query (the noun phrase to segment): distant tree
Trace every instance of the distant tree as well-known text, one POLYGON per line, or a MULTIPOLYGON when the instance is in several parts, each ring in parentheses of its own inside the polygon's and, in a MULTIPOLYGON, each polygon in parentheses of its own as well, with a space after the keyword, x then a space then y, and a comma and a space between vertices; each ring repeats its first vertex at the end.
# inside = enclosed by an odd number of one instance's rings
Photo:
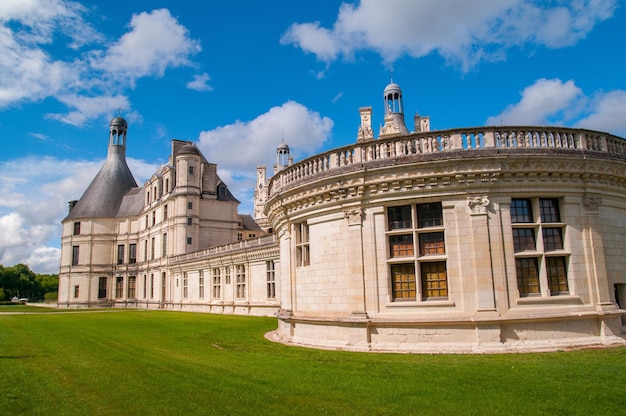
POLYGON ((9 299, 15 296, 20 298, 25 297, 31 299, 43 299, 46 293, 56 293, 58 290, 58 274, 35 274, 26 264, 17 264, 9 267, 0 266, 0 301, 9 299))
POLYGON ((39 298, 43 298, 46 293, 52 293, 58 291, 58 283, 59 279, 57 274, 37 274, 36 279, 39 283, 42 292, 39 298))

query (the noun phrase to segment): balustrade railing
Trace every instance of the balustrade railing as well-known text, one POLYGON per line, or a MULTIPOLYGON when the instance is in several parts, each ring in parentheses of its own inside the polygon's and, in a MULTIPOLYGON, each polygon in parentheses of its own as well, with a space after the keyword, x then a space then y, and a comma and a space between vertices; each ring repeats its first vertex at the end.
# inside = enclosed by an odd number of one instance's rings
POLYGON ((274 244, 277 240, 277 238, 275 234, 265 236, 236 242, 213 247, 198 251, 173 257, 172 261, 173 263, 200 258, 204 259, 226 254, 235 253, 242 250, 258 248, 268 245, 274 244))
POLYGON ((576 151, 598 151, 621 157, 626 157, 626 139, 604 133, 589 130, 553 127, 503 126, 453 129, 410 134, 410 135, 369 141, 339 148, 311 157, 286 168, 274 176, 270 182, 269 195, 271 196, 290 185, 326 172, 334 171, 376 160, 410 157, 418 155, 454 151, 486 149, 511 149, 518 148, 541 149, 551 148, 558 149, 570 149, 576 151))

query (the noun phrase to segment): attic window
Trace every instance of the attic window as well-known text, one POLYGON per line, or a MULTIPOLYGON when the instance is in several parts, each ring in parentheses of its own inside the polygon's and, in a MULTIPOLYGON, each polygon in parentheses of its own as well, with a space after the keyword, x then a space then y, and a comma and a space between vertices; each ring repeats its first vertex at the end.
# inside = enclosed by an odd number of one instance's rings
POLYGON ((227 189, 225 185, 224 184, 220 184, 218 187, 218 200, 226 200, 227 198, 227 189))

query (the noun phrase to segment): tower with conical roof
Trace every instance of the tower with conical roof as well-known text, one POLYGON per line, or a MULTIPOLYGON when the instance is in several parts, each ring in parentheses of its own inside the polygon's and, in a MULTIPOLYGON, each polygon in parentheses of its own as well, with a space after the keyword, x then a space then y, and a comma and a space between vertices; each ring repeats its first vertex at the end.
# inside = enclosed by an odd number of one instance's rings
POLYGON ((379 137, 382 138, 401 135, 406 135, 409 133, 404 120, 404 111, 403 106, 402 91, 399 85, 391 81, 384 90, 384 104, 385 108, 384 123, 380 130, 379 137))
POLYGON ((60 298, 75 299, 85 299, 84 304, 92 304, 96 302, 107 303, 114 285, 115 270, 116 240, 117 217, 124 198, 137 184, 126 162, 126 141, 128 124, 124 118, 118 116, 111 120, 109 128, 109 140, 106 160, 97 174, 78 201, 70 201, 70 212, 62 222, 62 237, 59 294, 60 298))
POLYGON ((123 197, 130 189, 137 187, 135 180, 126 162, 126 140, 128 124, 124 118, 118 116, 111 120, 107 157, 102 167, 87 189, 78 201, 70 203, 71 210, 64 221, 88 218, 110 218, 115 217, 123 197))

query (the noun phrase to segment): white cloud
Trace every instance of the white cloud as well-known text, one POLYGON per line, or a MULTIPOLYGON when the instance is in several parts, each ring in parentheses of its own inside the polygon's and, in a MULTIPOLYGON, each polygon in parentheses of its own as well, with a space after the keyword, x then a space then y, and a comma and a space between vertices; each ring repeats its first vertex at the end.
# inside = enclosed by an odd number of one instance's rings
POLYGON ((577 126, 579 127, 613 133, 626 137, 626 91, 622 90, 616 90, 605 93, 597 93, 590 101, 588 115, 577 122, 577 126))
POLYGON ((488 118, 486 122, 489 125, 497 125, 501 124, 512 125, 543 125, 549 122, 569 108, 576 99, 580 98, 582 91, 576 86, 572 80, 564 82, 558 79, 539 79, 532 85, 525 88, 521 94, 522 98, 518 103, 508 106, 503 112, 498 115, 488 118))
POLYGON ((485 125, 559 125, 586 128, 610 133, 626 137, 626 90, 617 90, 606 92, 596 92, 588 96, 571 80, 564 82, 559 79, 539 79, 522 91, 520 101, 506 107, 501 113, 490 117, 486 120, 485 125))
POLYGON ((144 12, 133 15, 130 24, 131 30, 125 34, 107 50, 103 57, 96 57, 92 63, 93 67, 112 72, 117 77, 127 78, 133 83, 135 79, 146 76, 154 76, 161 77, 167 68, 190 65, 189 56, 201 50, 200 43, 190 38, 188 31, 184 26, 180 25, 167 9, 160 9, 149 12, 144 12))
POLYGON ((193 80, 187 83, 187 88, 198 91, 210 91, 214 88, 207 83, 211 80, 207 73, 202 74, 196 75, 195 74, 193 80))
MULTIPOLYGON (((29 156, 0 163, 0 264, 11 265, 18 263, 28 264, 32 270, 42 273, 57 273, 60 262, 60 250, 61 222, 68 212, 68 201, 78 199, 87 187, 103 164, 104 160, 79 161, 63 160, 52 157, 41 157, 29 156)), ((139 185, 158 168, 156 164, 130 158, 127 161, 139 185)))
MULTIPOLYGON (((69 124, 77 126, 82 126, 89 120, 104 116, 110 115, 113 109, 124 109, 128 111, 130 105, 128 97, 120 95, 112 96, 104 96, 90 97, 72 94, 58 97, 59 101, 63 103, 69 108, 73 110, 65 114, 46 114, 47 117, 53 119, 69 124)), ((128 118, 128 113, 125 117, 128 118)))
POLYGON ((126 33, 108 47, 104 36, 84 19, 91 12, 79 3, 66 0, 2 0, 0 4, 0 109, 25 102, 35 102, 50 97, 69 107, 66 114, 47 114, 49 118, 77 126, 81 126, 96 118, 114 113, 117 108, 130 108, 130 100, 124 92, 133 87, 137 79, 144 77, 162 77, 167 69, 192 65, 190 57, 201 49, 198 41, 190 38, 188 31, 165 8, 133 15, 126 33), (67 41, 66 48, 60 53, 55 49, 55 56, 64 56, 62 60, 52 56, 48 51, 58 47, 62 41, 67 41))
POLYGON ((238 121, 232 124, 201 132, 199 136, 199 148, 209 160, 219 163, 220 176, 242 203, 242 212, 251 212, 250 207, 245 205, 251 198, 255 181, 257 164, 266 164, 270 176, 276 159, 276 149, 283 139, 290 146, 292 158, 298 159, 320 149, 329 137, 334 123, 331 119, 309 109, 300 103, 290 101, 276 107, 248 122, 238 121))
POLYGON ((349 58, 356 52, 363 50, 374 50, 387 62, 392 62, 404 54, 417 58, 435 52, 452 62, 459 64, 467 70, 482 60, 502 59, 505 49, 516 45, 533 44, 554 48, 572 45, 587 35, 597 23, 611 17, 616 7, 616 0, 582 0, 547 4, 531 0, 477 0, 471 1, 445 0, 391 0, 387 1, 363 0, 357 4, 342 4, 332 29, 321 27, 319 22, 297 23, 291 25, 281 37, 281 44, 292 44, 305 52, 315 54, 318 60, 326 62, 334 61, 341 56, 349 58))

